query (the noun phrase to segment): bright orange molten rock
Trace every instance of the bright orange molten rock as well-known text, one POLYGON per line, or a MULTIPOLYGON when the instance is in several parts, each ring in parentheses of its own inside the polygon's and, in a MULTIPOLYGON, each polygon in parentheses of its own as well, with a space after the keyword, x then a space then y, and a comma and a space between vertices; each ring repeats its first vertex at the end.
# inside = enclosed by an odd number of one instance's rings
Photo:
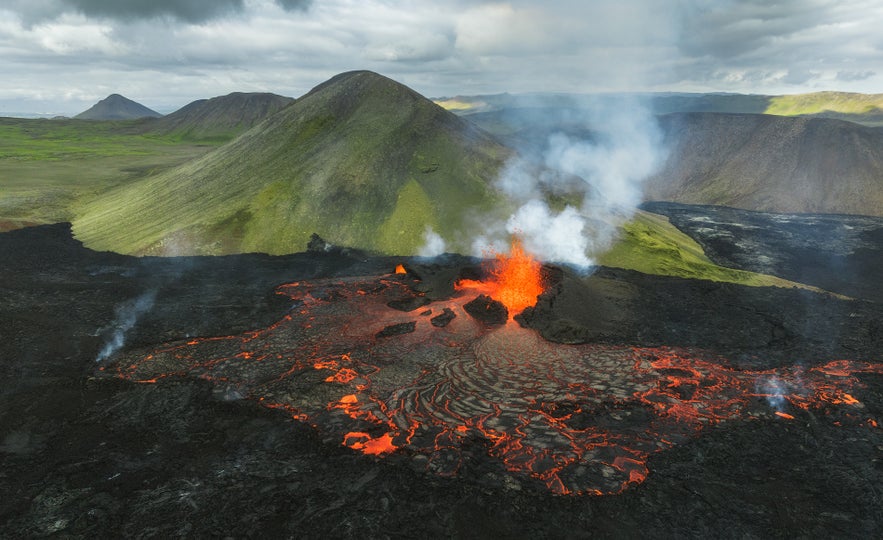
POLYGON ((510 247, 510 252, 508 256, 500 253, 496 254, 490 270, 490 278, 485 282, 473 280, 461 280, 455 285, 458 290, 477 290, 504 304, 510 313, 510 317, 535 304, 538 297, 544 290, 541 272, 541 264, 524 250, 519 240, 514 239, 510 247))

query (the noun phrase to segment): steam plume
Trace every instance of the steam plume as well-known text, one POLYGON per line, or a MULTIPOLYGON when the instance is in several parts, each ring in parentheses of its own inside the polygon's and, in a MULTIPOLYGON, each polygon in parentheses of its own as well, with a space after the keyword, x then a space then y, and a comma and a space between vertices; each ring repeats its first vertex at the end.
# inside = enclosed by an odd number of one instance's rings
POLYGON ((446 251, 446 244, 444 240, 431 226, 427 226, 424 233, 424 240, 423 245, 419 250, 418 255, 424 257, 435 257, 440 255, 446 251))
POLYGON ((520 149, 522 154, 509 162, 497 182, 497 187, 517 205, 517 209, 504 224, 493 223, 485 224, 485 234, 472 244, 474 254, 479 255, 504 243, 506 234, 517 234, 522 237, 525 248, 540 259, 585 267, 591 265, 594 258, 610 246, 615 237, 617 225, 631 218, 642 198, 642 182, 660 166, 665 156, 661 143, 662 138, 655 116, 634 97, 600 99, 574 107, 565 123, 577 133, 567 134, 556 130, 532 147, 520 149), (559 201, 557 205, 550 204, 551 199, 559 201))
POLYGON ((105 330, 110 332, 105 343, 96 358, 96 362, 101 362, 109 357, 124 345, 126 335, 135 325, 141 316, 152 308, 157 293, 157 289, 151 289, 137 297, 118 305, 115 309, 115 321, 105 330))

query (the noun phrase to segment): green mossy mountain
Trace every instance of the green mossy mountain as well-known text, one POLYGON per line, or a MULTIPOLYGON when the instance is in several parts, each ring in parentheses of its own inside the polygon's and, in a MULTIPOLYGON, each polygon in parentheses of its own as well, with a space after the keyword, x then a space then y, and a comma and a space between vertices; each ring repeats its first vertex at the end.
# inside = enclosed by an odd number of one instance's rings
POLYGON ((194 101, 174 112, 145 125, 145 131, 149 133, 173 136, 185 141, 229 141, 295 101, 294 99, 270 93, 249 93, 235 92, 228 95, 194 101))
POLYGON ((645 183, 645 200, 664 200, 692 204, 710 204, 762 211, 792 213, 835 213, 883 216, 883 130, 834 119, 743 114, 686 113, 662 116, 660 120, 669 154, 665 166, 645 183))
POLYGON ((450 249, 467 249, 469 235, 463 233, 473 218, 504 206, 490 185, 511 152, 475 126, 445 110, 410 89, 377 73, 358 71, 335 76, 232 141, 191 162, 111 191, 80 207, 73 226, 77 238, 93 249, 143 254, 266 252, 276 254, 303 251, 313 231, 335 244, 401 254, 414 253, 422 244, 426 226, 431 226, 449 242, 450 249))
POLYGON ((117 94, 112 94, 100 101, 85 111, 75 116, 76 119, 95 120, 126 120, 142 118, 158 118, 162 116, 161 114, 121 95, 117 94))
POLYGON ((854 121, 871 125, 883 125, 883 94, 866 94, 845 92, 825 91, 812 93, 771 97, 767 109, 763 112, 770 114, 789 116, 814 116, 840 119, 854 121))

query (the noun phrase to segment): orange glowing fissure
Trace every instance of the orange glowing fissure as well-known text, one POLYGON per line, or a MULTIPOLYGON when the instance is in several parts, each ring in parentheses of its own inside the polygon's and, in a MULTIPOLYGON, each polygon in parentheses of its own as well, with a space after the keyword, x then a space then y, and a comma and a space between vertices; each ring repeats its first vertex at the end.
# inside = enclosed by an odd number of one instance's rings
POLYGON ((461 280, 455 284, 456 290, 476 290, 504 304, 509 311, 510 317, 521 312, 526 308, 535 305, 537 298, 544 290, 540 262, 527 253, 518 239, 513 239, 508 256, 499 252, 495 255, 489 266, 489 277, 487 281, 461 280))
POLYGON ((407 272, 403 265, 402 264, 398 264, 395 268, 394 273, 397 274, 406 274, 407 272))

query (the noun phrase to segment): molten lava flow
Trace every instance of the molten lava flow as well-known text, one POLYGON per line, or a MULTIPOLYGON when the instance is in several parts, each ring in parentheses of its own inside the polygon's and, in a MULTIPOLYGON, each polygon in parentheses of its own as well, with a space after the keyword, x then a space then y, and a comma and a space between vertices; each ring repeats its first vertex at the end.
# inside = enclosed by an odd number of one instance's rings
POLYGON ((394 274, 406 274, 407 272, 403 265, 402 264, 398 264, 395 268, 394 274))
MULTIPOLYGON (((174 377, 197 377, 219 387, 217 394, 257 400, 263 406, 288 412, 292 417, 314 426, 325 440, 366 454, 410 456, 433 474, 453 476, 472 469, 462 465, 472 459, 496 460, 516 479, 539 482, 558 494, 611 494, 643 482, 650 473, 648 457, 697 436, 709 427, 728 422, 776 421, 798 426, 804 418, 878 430, 883 419, 861 401, 868 396, 862 375, 883 375, 883 364, 838 360, 814 366, 795 365, 760 371, 732 369, 726 360, 698 350, 666 347, 647 348, 604 344, 563 345, 547 342, 535 332, 513 324, 491 328, 471 318, 465 310, 470 294, 428 304, 423 311, 405 312, 389 307, 390 302, 416 293, 403 280, 387 277, 313 281, 281 286, 277 291, 290 297, 294 306, 284 318, 267 328, 237 335, 181 341, 121 355, 114 366, 118 377, 151 384, 174 377), (385 327, 413 323, 409 333, 377 336, 385 327), (437 327, 429 315, 449 311, 450 321, 437 327)), ((476 287, 491 287, 500 298, 507 287, 524 292, 525 265, 535 273, 539 267, 516 246, 510 258, 497 257, 490 284, 474 282, 476 287)), ((527 279, 536 288, 522 295, 533 300, 540 289, 537 272, 527 279)))
POLYGON ((349 432, 344 437, 344 445, 369 455, 380 455, 394 451, 398 448, 392 443, 393 439, 391 435, 387 433, 373 439, 369 434, 362 432, 349 432))
POLYGON ((535 304, 538 297, 544 290, 541 272, 541 264, 524 250, 519 240, 514 239, 510 247, 510 252, 508 256, 500 253, 496 254, 489 270, 489 279, 485 282, 473 280, 461 280, 456 285, 457 290, 477 290, 504 304, 510 313, 510 317, 535 304))

